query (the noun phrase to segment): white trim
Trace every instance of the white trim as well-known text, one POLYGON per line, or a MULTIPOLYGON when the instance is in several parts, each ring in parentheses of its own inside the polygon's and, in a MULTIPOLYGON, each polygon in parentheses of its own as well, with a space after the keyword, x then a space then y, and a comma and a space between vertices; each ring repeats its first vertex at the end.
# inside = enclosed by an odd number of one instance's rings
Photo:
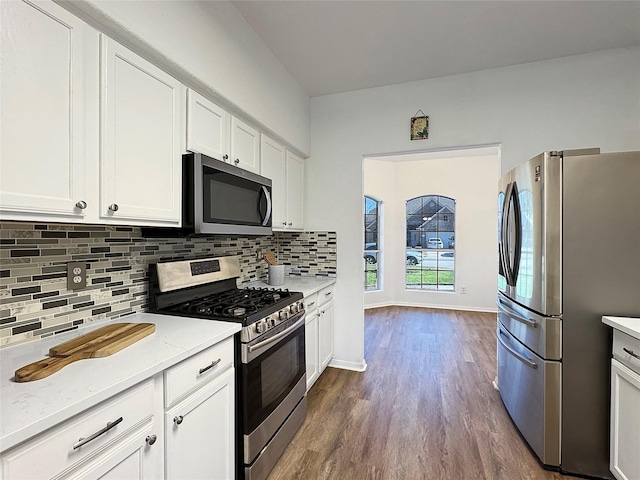
POLYGON ((352 362, 348 361, 340 360, 333 358, 328 365, 328 366, 342 369, 360 372, 365 372, 367 365, 364 359, 360 362, 352 362))
POLYGON ((454 305, 445 305, 437 304, 431 305, 421 304, 417 304, 406 302, 383 302, 378 304, 366 305, 364 308, 365 310, 384 307, 411 307, 420 308, 441 309, 450 310, 473 311, 489 313, 497 313, 497 308, 489 308, 476 306, 454 305))

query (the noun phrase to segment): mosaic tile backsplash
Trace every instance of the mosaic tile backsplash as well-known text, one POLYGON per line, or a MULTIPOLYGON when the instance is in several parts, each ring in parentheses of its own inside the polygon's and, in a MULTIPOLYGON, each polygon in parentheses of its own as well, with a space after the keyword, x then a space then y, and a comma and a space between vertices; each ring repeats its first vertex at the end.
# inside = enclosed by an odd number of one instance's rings
POLYGON ((337 236, 335 232, 278 232, 271 236, 251 237, 216 236, 207 238, 171 238, 153 239, 143 238, 139 227, 100 226, 71 224, 45 224, 26 222, 0 222, 0 347, 21 343, 73 329, 85 323, 121 317, 146 309, 148 302, 148 264, 162 261, 180 260, 227 255, 240 256, 241 271, 240 284, 268 277, 266 262, 257 259, 262 252, 273 251, 279 262, 289 266, 290 274, 308 276, 337 276, 337 236), (85 261, 87 266, 87 285, 85 289, 73 291, 67 289, 67 262, 85 261))

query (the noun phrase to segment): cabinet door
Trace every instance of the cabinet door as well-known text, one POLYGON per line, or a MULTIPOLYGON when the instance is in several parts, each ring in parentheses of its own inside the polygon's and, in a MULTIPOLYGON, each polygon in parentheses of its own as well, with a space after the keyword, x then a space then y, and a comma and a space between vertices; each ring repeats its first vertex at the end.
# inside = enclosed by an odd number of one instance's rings
POLYGON ((82 219, 86 210, 75 206, 87 201, 85 179, 85 107, 93 112, 96 126, 98 112, 97 91, 89 91, 88 83, 98 83, 98 33, 76 17, 52 2, 2 1, 0 5, 0 23, 2 54, 0 86, 0 102, 2 109, 0 124, 0 171, 0 209, 4 212, 51 215, 82 219))
POLYGON ((274 230, 283 230, 286 226, 286 203, 287 189, 285 181, 285 171, 286 151, 284 147, 275 141, 263 134, 261 137, 261 175, 266 177, 272 180, 272 224, 274 230))
POLYGON ((102 108, 101 190, 100 215, 102 219, 115 219, 117 223, 150 224, 180 224, 180 166, 183 143, 182 133, 185 89, 180 82, 110 38, 102 35, 102 56, 101 60, 102 88, 101 102, 102 108))
POLYGON ((610 470, 618 480, 630 480, 640 478, 640 459, 638 455, 640 448, 640 376, 616 360, 612 360, 611 422, 610 470))
POLYGON ((165 450, 166 476, 168 480, 182 479, 187 480, 205 479, 220 480, 234 478, 234 369, 230 369, 215 380, 167 411, 165 415, 165 450))
POLYGON ((153 433, 150 427, 146 427, 123 441, 89 463, 85 467, 71 472, 67 475, 63 475, 59 478, 66 480, 124 480, 154 480, 162 476, 162 457, 159 451, 163 446, 156 444, 159 432, 153 433))
POLYGON ((319 360, 318 343, 319 339, 318 335, 319 317, 318 313, 315 309, 312 313, 307 313, 307 318, 305 324, 305 344, 306 366, 307 392, 315 382, 319 375, 319 360))
POLYGON ((321 373, 326 368, 333 356, 334 348, 334 306, 332 301, 319 307, 320 314, 319 333, 319 345, 320 367, 321 373))
POLYGON ((233 164, 251 172, 258 173, 260 168, 259 162, 260 158, 260 132, 249 125, 234 117, 231 118, 231 157, 230 159, 233 164))
POLYGON ((222 161, 228 161, 230 149, 230 114, 217 105, 189 88, 188 94, 187 121, 187 150, 198 152, 222 161))
POLYGON ((287 152, 286 171, 286 188, 287 192, 286 209, 287 229, 301 230, 304 228, 303 221, 304 199, 304 165, 302 160, 291 152, 287 152))

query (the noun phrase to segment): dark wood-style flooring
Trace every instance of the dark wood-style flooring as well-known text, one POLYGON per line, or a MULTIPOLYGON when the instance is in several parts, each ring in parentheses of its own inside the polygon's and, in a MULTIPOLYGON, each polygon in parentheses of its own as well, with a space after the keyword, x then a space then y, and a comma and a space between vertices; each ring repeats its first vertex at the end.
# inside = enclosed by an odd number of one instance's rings
POLYGON ((267 480, 313 479, 344 480, 412 480, 417 479, 446 480, 530 480, 573 479, 543 469, 518 434, 492 384, 496 369, 496 314, 404 307, 390 307, 366 311, 365 317, 365 358, 369 367, 364 373, 328 368, 308 393, 308 414, 305 422, 267 480))

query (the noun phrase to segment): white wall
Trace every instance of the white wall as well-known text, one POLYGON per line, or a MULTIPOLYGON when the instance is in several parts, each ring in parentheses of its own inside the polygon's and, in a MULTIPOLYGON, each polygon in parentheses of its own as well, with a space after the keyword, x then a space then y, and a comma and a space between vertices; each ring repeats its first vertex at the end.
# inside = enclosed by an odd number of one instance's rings
POLYGON ((433 158, 410 161, 392 161, 376 159, 364 159, 364 194, 376 196, 384 201, 382 291, 365 293, 364 302, 366 307, 388 305, 406 305, 488 311, 495 311, 495 287, 497 283, 496 263, 497 259, 497 221, 496 208, 498 165, 498 154, 481 156, 449 158, 433 158), (405 262, 406 236, 405 213, 407 200, 424 194, 437 194, 456 199, 455 250, 455 292, 405 289, 405 262), (466 286, 466 295, 459 292, 462 285, 466 286))
POLYGON ((188 0, 147 1, 79 0, 57 0, 60 4, 120 41, 144 54, 189 85, 195 86, 203 94, 210 97, 285 143, 303 156, 310 154, 310 98, 253 30, 229 1, 210 1, 200 2, 188 0))
POLYGON ((633 47, 460 75, 314 98, 311 102, 311 142, 312 156, 306 163, 307 180, 306 227, 312 230, 336 230, 338 234, 338 279, 335 296, 335 360, 343 365, 364 366, 362 270, 362 156, 422 150, 493 144, 501 144, 501 171, 505 171, 545 150, 600 146, 603 151, 631 150, 640 149, 640 47, 633 47), (429 140, 409 141, 409 119, 421 108, 430 118, 429 140))

